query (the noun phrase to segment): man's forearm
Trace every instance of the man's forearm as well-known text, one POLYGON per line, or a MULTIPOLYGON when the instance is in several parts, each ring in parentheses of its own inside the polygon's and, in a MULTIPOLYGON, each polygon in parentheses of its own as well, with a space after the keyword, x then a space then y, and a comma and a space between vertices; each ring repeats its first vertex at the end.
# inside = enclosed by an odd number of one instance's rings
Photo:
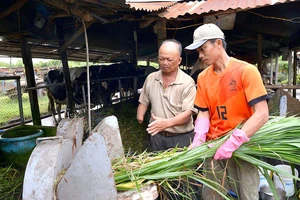
POLYGON ((242 128, 242 129, 246 134, 249 138, 257 132, 267 121, 269 117, 269 113, 267 103, 266 101, 263 101, 258 103, 253 106, 254 112, 254 113, 245 123, 242 128))
POLYGON ((147 107, 149 107, 141 103, 138 105, 137 114, 137 119, 139 123, 142 123, 144 119, 145 114, 147 110, 147 107))
POLYGON ((177 115, 172 118, 168 119, 170 120, 170 127, 176 126, 184 124, 189 121, 192 114, 192 111, 191 110, 187 110, 177 115))

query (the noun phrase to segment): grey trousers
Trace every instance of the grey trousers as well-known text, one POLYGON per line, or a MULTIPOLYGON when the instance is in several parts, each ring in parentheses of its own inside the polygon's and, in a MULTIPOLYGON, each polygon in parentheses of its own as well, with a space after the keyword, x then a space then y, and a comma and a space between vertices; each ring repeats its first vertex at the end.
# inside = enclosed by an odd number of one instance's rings
MULTIPOLYGON (((150 136, 152 151, 161 151, 176 147, 182 148, 184 147, 188 147, 191 143, 193 140, 194 135, 194 131, 191 131, 191 132, 179 135, 167 137, 159 133, 153 136, 150 136)), ((188 196, 194 200, 199 199, 200 199, 200 196, 198 192, 199 187, 193 184, 187 184, 186 182, 182 181, 174 181, 170 183, 171 186, 181 193, 184 193, 190 195, 188 196)), ((188 198, 184 198, 179 195, 174 194, 170 191, 168 191, 162 187, 161 186, 160 197, 156 200, 183 200, 188 198)), ((195 182, 194 180, 190 180, 190 182, 195 182)))
MULTIPOLYGON (((221 185, 226 189, 235 192, 240 200, 258 200, 259 198, 258 190, 259 184, 260 179, 259 178, 258 168, 250 163, 239 159, 233 159, 223 160, 206 159, 204 165, 204 176, 209 179, 219 183, 221 185)), ((202 189, 202 198, 205 200, 219 200, 223 199, 217 192, 204 185, 202 189)))
POLYGON ((194 131, 191 131, 191 132, 174 136, 167 137, 159 133, 153 136, 150 136, 150 140, 152 149, 152 151, 158 151, 165 150, 176 147, 176 146, 180 148, 187 147, 190 145, 193 140, 194 135, 194 131))

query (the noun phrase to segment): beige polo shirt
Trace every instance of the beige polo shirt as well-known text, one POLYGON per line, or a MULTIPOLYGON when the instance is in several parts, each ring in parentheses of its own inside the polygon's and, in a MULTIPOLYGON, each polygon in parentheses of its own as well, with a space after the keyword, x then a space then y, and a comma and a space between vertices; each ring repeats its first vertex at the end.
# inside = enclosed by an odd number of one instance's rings
MULTIPOLYGON (((196 89, 194 81, 191 77, 179 69, 176 78, 177 79, 164 90, 162 79, 162 74, 161 70, 149 74, 147 78, 144 83, 143 88, 139 100, 139 102, 147 106, 151 103, 151 111, 155 116, 165 118, 171 118, 187 110, 194 111, 194 101, 196 93, 196 89)), ((193 121, 191 116, 189 121, 185 124, 179 126, 175 126, 164 130, 173 133, 183 133, 194 130, 193 121)))

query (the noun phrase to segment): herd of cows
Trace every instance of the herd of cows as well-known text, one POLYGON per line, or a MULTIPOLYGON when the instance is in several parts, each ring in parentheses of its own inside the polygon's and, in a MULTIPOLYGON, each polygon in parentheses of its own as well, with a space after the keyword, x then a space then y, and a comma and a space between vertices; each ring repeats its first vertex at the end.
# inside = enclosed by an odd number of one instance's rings
MULTIPOLYGON (((136 69, 131 63, 125 62, 108 65, 94 65, 89 67, 90 71, 90 100, 91 106, 107 107, 112 105, 115 93, 119 93, 122 98, 126 97, 126 94, 137 94, 138 90, 142 87, 147 75, 157 70, 156 68, 149 66, 138 66, 136 69)), ((67 105, 67 94, 64 82, 63 69, 54 69, 56 70, 51 70, 44 76, 44 82, 47 88, 47 93, 49 100, 49 108, 56 124, 61 120, 61 107, 63 104, 67 105), (57 121, 55 117, 56 113, 59 116, 57 121)), ((72 87, 73 100, 77 108, 81 108, 86 106, 88 100, 87 83, 87 68, 85 67, 69 68, 72 87)), ((196 82, 198 74, 203 71, 194 67, 190 75, 196 82)))
MULTIPOLYGON (((146 76, 150 73, 157 70, 156 68, 149 66, 140 66, 136 69, 131 63, 123 62, 109 65, 98 65, 90 66, 90 99, 91 105, 100 105, 104 107, 112 104, 113 97, 116 92, 120 92, 122 98, 130 91, 136 93, 138 88, 142 88, 146 76)), ((45 85, 47 86, 47 93, 49 100, 49 107, 56 124, 61 120, 60 112, 61 112, 61 104, 67 104, 67 93, 64 83, 64 77, 62 69, 56 69, 48 72, 44 78, 45 85), (58 115, 58 120, 55 119, 56 112, 58 115)), ((77 107, 81 107, 86 104, 88 96, 87 87, 87 68, 85 67, 69 68, 72 85, 73 101, 77 107)))

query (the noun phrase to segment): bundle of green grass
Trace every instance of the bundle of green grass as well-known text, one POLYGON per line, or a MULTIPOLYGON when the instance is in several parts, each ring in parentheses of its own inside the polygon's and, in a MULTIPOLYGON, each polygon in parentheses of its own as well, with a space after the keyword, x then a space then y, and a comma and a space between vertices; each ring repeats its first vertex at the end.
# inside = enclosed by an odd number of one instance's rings
MULTIPOLYGON (((113 161, 113 166, 115 181, 118 190, 126 190, 135 189, 140 190, 140 188, 148 184, 154 183, 168 191, 184 197, 186 199, 193 199, 193 195, 180 190, 172 184, 172 181, 182 182, 194 184, 201 183, 213 189, 226 199, 230 199, 226 194, 226 189, 221 185, 206 178, 200 172, 201 164, 205 159, 213 156, 220 145, 229 137, 232 131, 225 136, 215 141, 211 141, 191 150, 185 149, 174 149, 162 152, 146 152, 136 155, 128 155, 124 158, 113 161)), ((261 173, 265 176, 274 195, 275 199, 279 199, 276 194, 274 184, 267 170, 282 174, 289 178, 293 178, 296 181, 300 179, 297 177, 279 169, 274 166, 263 161, 261 158, 268 158, 282 161, 288 163, 293 167, 300 164, 300 118, 296 117, 271 117, 268 121, 255 135, 251 137, 250 141, 245 143, 237 150, 233 154, 233 158, 235 157, 251 163, 257 166, 261 169, 261 173)))

